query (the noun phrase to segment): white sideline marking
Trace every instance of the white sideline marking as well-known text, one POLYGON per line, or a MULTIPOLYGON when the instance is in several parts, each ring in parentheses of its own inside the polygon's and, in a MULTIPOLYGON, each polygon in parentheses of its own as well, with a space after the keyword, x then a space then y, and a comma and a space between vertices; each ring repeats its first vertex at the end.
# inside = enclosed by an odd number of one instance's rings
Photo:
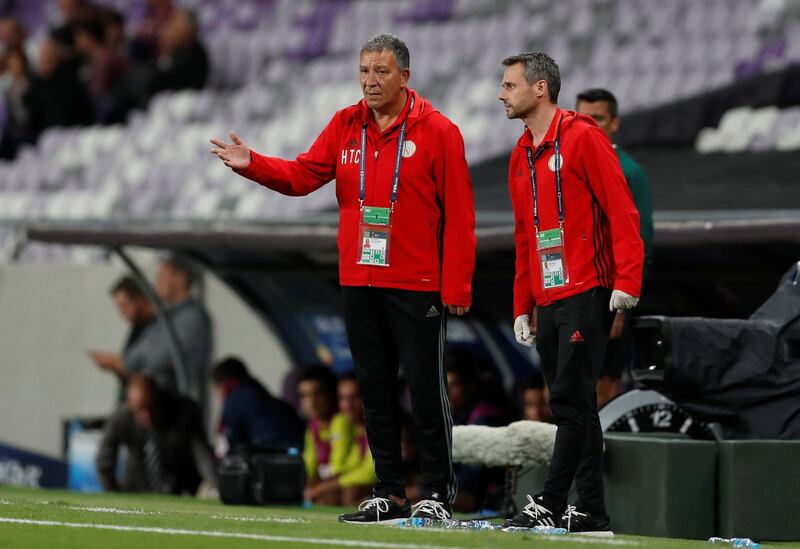
POLYGON ((297 518, 265 517, 238 516, 234 515, 219 515, 213 514, 208 518, 219 520, 228 520, 244 522, 259 522, 282 523, 290 523, 294 524, 301 523, 309 523, 309 520, 297 518))
POLYGON ((332 539, 297 537, 217 531, 207 531, 152 527, 126 526, 105 524, 77 523, 23 519, 0 517, 0 523, 6 523, 45 526, 53 526, 92 529, 177 535, 243 539, 292 543, 300 543, 355 547, 375 547, 385 549, 468 549, 457 547, 377 542, 342 539, 332 539))
MULTIPOLYGON (((385 549, 468 549, 452 546, 420 545, 416 544, 376 542, 357 540, 297 537, 217 531, 207 531, 154 527, 128 526, 105 524, 79 523, 24 519, 0 517, 0 523, 92 529, 190 536, 198 536, 218 538, 248 539, 262 541, 267 541, 355 547, 375 547, 385 549)), ((638 542, 624 540, 580 537, 581 536, 541 536, 549 541, 559 541, 616 545, 639 545, 638 542)))
POLYGON ((137 515, 156 515, 160 513, 146 511, 138 509, 124 509, 111 507, 81 506, 68 506, 67 509, 77 511, 82 511, 98 513, 128 514, 137 515))

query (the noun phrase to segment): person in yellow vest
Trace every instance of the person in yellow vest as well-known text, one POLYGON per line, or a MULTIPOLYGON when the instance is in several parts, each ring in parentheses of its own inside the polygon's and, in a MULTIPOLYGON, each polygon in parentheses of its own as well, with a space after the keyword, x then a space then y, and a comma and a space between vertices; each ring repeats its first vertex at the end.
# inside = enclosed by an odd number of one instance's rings
MULTIPOLYGON (((368 444, 364 422, 363 405, 359 387, 354 373, 347 373, 340 377, 338 384, 338 395, 339 413, 333 417, 327 430, 330 442, 328 460, 330 474, 328 478, 309 486, 306 490, 306 500, 314 502, 334 505, 353 506, 369 495, 376 480, 374 465, 368 444)), ((304 455, 309 458, 316 457, 314 453, 315 446, 312 438, 310 447, 314 449, 304 455)), ((314 462, 306 461, 307 470, 314 462)))

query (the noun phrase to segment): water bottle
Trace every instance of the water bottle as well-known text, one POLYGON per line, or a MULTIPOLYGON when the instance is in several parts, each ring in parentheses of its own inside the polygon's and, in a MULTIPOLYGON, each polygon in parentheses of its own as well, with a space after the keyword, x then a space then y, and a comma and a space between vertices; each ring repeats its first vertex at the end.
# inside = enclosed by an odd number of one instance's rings
POLYGON ((545 535, 564 535, 568 533, 566 529, 558 527, 550 526, 536 526, 532 529, 534 533, 545 535))
POLYGON ((420 517, 412 517, 410 520, 410 526, 415 527, 426 527, 430 526, 431 519, 420 517))
POLYGON ((713 537, 709 538, 708 542, 714 544, 723 544, 730 545, 736 548, 741 548, 760 549, 760 543, 754 541, 749 538, 732 538, 728 539, 719 537, 713 537))
POLYGON ((474 520, 469 522, 469 528, 473 530, 491 530, 495 527, 487 520, 474 520))
POLYGON ((760 543, 755 542, 749 538, 733 538, 730 540, 733 547, 738 548, 743 548, 760 549, 760 543))

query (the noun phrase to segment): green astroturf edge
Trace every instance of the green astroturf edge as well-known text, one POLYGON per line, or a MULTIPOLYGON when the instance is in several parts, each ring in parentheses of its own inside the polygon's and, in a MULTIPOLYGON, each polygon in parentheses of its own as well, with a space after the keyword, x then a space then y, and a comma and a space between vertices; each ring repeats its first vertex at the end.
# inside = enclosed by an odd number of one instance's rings
MULTIPOLYGON (((603 547, 670 549, 698 547, 711 548, 707 542, 630 536, 616 536, 614 545, 585 538, 548 537, 516 533, 496 532, 411 530, 389 527, 339 524, 335 518, 342 509, 327 507, 298 508, 292 507, 257 507, 227 506, 217 502, 181 497, 121 494, 84 494, 65 491, 22 489, 0 485, 0 518, 116 526, 211 532, 224 536, 231 534, 265 536, 271 539, 247 539, 135 531, 119 531, 91 528, 0 523, 0 548, 22 548, 165 547, 192 548, 285 547, 289 548, 349 546, 402 547, 524 548, 549 547, 565 549, 603 547), (285 538, 307 538, 309 542, 294 542, 285 538)), ((768 544, 761 547, 800 547, 800 544, 768 544)))

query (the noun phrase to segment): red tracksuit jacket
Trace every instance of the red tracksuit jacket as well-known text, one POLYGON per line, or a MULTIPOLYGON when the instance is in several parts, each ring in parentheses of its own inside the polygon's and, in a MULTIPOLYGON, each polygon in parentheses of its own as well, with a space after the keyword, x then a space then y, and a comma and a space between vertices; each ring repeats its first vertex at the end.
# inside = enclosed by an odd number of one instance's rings
POLYGON ((336 113, 308 151, 300 155, 293 161, 263 156, 251 151, 251 164, 240 174, 282 194, 296 196, 309 194, 335 178, 340 215, 338 238, 340 283, 345 286, 367 286, 440 292, 443 303, 461 306, 470 306, 476 244, 472 185, 465 157, 463 140, 458 128, 415 91, 409 89, 409 100, 395 123, 383 132, 378 130, 371 111, 363 100, 336 113), (405 143, 406 156, 402 159, 397 203, 393 209, 389 267, 358 265, 360 212, 359 201, 360 144, 362 124, 367 121, 366 168, 366 206, 389 207, 399 128, 407 115, 405 143), (412 113, 408 113, 411 95, 415 99, 412 113))
POLYGON ((514 315, 529 314, 535 305, 546 306, 554 302, 586 291, 598 286, 620 290, 636 297, 640 296, 643 259, 643 244, 639 232, 639 215, 615 153, 609 140, 590 117, 558 108, 541 146, 545 150, 535 162, 540 231, 559 227, 554 164, 552 160, 556 134, 560 135, 561 172, 564 210, 564 244, 569 281, 565 286, 544 290, 534 224, 532 188, 526 149, 532 148, 532 136, 527 127, 512 151, 509 166, 509 189, 515 217, 516 269, 514 288, 514 315))

